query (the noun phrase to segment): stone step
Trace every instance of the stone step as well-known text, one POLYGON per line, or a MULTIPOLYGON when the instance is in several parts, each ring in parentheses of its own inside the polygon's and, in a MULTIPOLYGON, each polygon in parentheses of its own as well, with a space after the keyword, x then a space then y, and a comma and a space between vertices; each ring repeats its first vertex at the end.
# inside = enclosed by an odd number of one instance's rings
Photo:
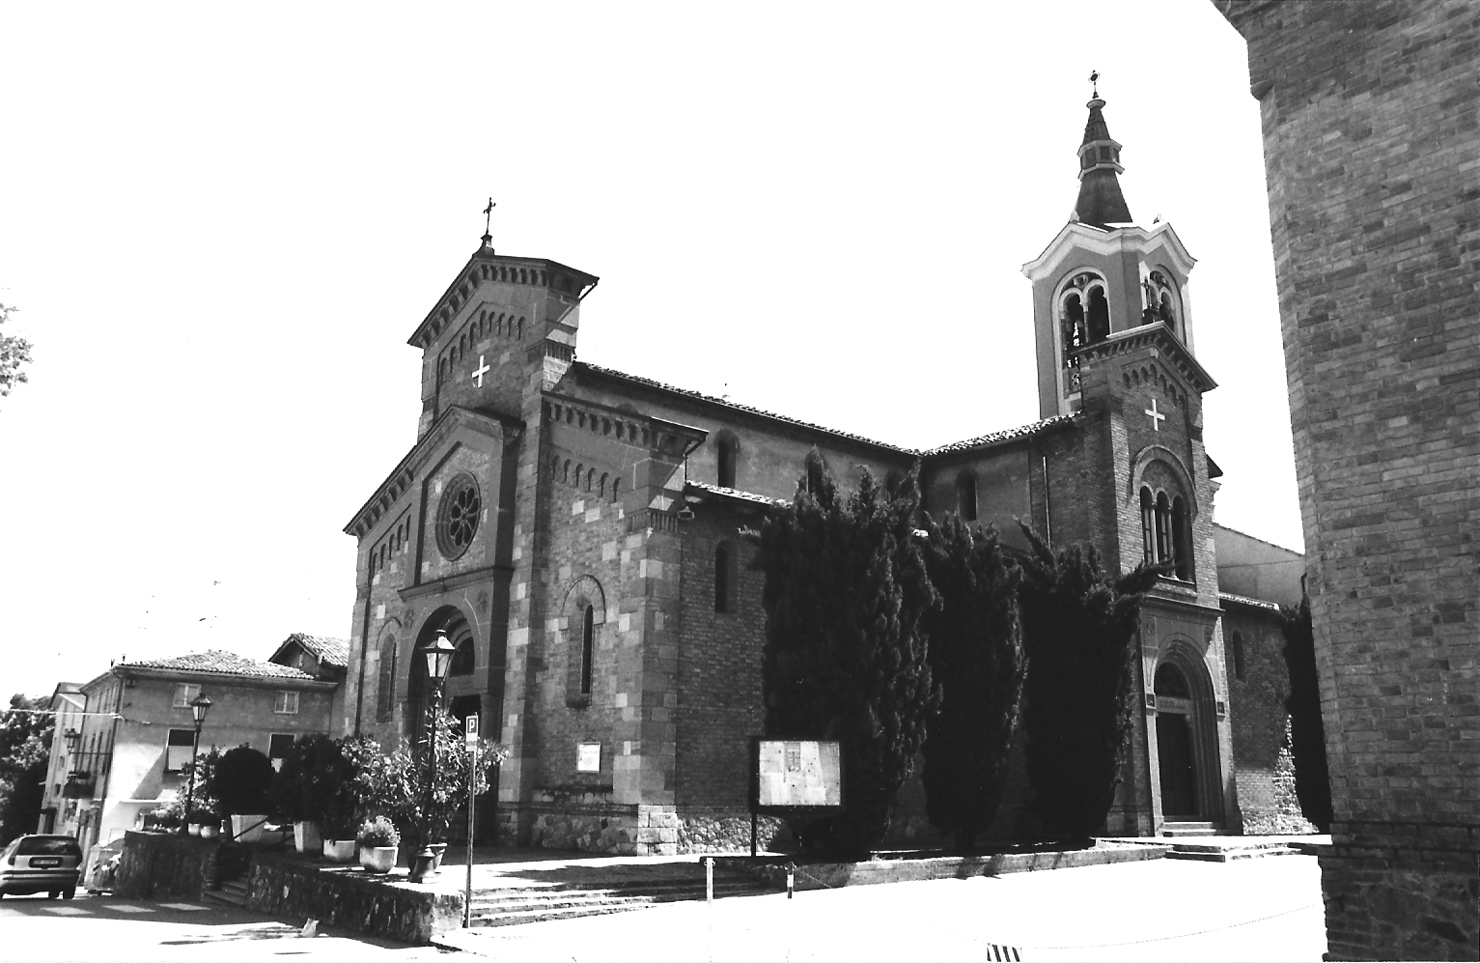
POLYGON ((1223 862, 1283 855, 1298 855, 1299 851, 1283 844, 1276 843, 1245 846, 1231 846, 1222 848, 1211 846, 1185 846, 1181 844, 1175 844, 1165 857, 1169 859, 1178 859, 1223 862))
POLYGON ((544 908, 488 914, 480 914, 475 911, 471 919, 472 927, 497 927, 621 913, 647 908, 652 903, 640 902, 617 903, 600 906, 565 908, 544 908))
POLYGON ((1218 835, 1223 834, 1215 828, 1211 822, 1193 821, 1185 822, 1167 822, 1163 824, 1161 835, 1165 837, 1202 836, 1218 835))
POLYGON ((219 890, 207 890, 204 895, 206 899, 220 903, 242 907, 248 907, 248 894, 246 881, 242 878, 223 882, 219 890))
MULTIPOLYGON (((706 889, 703 879, 661 879, 600 885, 522 886, 483 890, 474 893, 470 914, 474 926, 497 926, 631 911, 664 902, 706 899, 706 889)), ((774 888, 759 879, 728 877, 715 879, 714 892, 715 898, 731 898, 775 892, 774 888)))

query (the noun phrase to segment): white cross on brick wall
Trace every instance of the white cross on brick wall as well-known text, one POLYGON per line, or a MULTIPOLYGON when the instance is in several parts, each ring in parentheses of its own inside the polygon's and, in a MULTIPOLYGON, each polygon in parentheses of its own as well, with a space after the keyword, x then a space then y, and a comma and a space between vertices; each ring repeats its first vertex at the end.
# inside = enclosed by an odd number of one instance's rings
POLYGON ((1166 419, 1166 415, 1157 411, 1157 402, 1154 397, 1151 403, 1151 407, 1143 412, 1152 418, 1153 429, 1159 432, 1160 422, 1166 419))
POLYGON ((484 361, 484 356, 480 354, 479 359, 480 367, 472 373, 472 378, 475 380, 477 387, 481 388, 484 375, 492 369, 484 361))

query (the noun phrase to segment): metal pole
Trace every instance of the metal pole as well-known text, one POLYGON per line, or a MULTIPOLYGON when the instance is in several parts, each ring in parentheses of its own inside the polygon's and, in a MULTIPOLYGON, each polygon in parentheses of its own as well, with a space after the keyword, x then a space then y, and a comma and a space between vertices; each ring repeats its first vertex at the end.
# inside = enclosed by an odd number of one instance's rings
POLYGON ((474 791, 478 769, 478 747, 476 742, 472 742, 468 745, 469 757, 468 784, 468 812, 467 829, 464 928, 471 928, 471 908, 473 865, 474 831, 475 826, 474 811, 474 791))
POLYGON ((181 835, 187 835, 190 816, 193 808, 193 790, 202 722, 198 719, 195 724, 192 755, 187 780, 187 802, 180 830, 181 835))

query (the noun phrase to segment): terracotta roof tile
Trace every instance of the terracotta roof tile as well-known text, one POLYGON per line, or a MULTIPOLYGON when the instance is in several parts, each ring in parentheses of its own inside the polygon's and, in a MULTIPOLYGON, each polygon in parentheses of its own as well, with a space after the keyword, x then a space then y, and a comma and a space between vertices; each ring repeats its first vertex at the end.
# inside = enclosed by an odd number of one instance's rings
POLYGON ((1279 612, 1282 608, 1278 604, 1273 602, 1241 596, 1230 593, 1219 592, 1219 598, 1220 602, 1240 605, 1279 612))
POLYGON ((284 642, 296 642, 312 654, 323 664, 341 667, 347 667, 348 662, 349 644, 347 640, 309 635, 304 633, 293 633, 284 642))
POLYGON ((201 653, 193 653, 172 658, 134 661, 120 664, 119 668, 142 668, 241 676, 312 680, 316 677, 299 669, 249 658, 223 650, 209 650, 201 653))
POLYGON ((1081 415, 1076 414, 1062 415, 1017 427, 987 434, 971 439, 951 443, 921 452, 922 456, 931 456, 987 447, 1032 436, 1057 426, 1068 424, 1081 415))

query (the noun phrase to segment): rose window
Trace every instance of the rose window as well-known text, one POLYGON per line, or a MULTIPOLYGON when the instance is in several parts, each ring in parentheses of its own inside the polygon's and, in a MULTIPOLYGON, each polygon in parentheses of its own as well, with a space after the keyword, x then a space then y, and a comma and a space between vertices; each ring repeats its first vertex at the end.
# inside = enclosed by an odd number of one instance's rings
POLYGON ((443 495, 439 511, 437 533, 439 547, 446 558, 455 559, 465 553, 471 544, 478 527, 481 510, 481 500, 477 484, 471 475, 463 473, 455 477, 449 484, 443 495))

